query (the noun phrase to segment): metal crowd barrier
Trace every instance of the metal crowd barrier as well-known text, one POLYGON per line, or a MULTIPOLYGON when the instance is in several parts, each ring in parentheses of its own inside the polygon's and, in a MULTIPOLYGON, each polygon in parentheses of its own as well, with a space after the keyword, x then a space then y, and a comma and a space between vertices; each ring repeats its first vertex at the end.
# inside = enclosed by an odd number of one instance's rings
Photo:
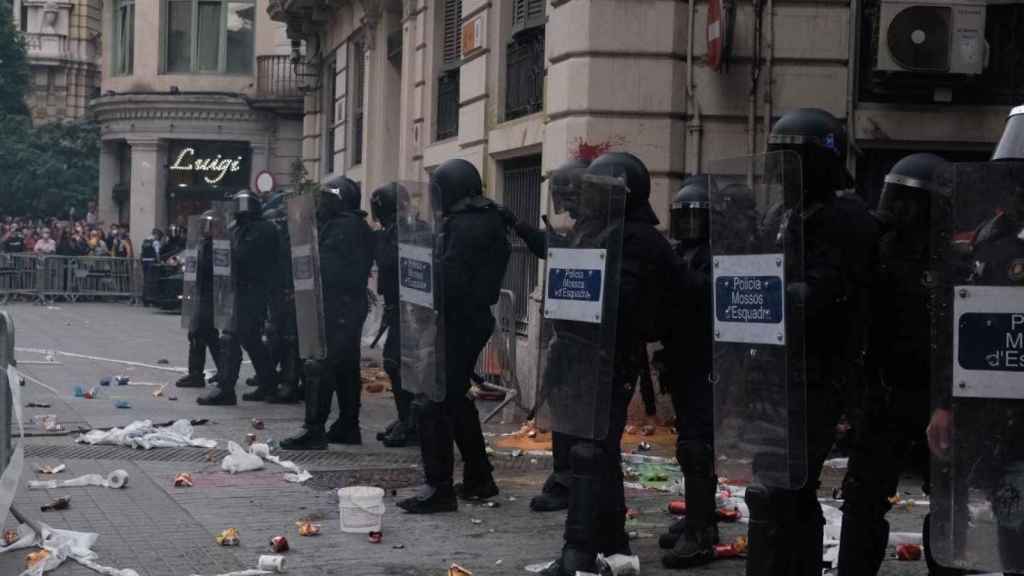
MULTIPOLYGON (((13 425, 12 399, 7 376, 7 367, 15 363, 14 354, 14 326, 12 318, 6 311, 0 311, 0 474, 4 471, 12 455, 12 440, 11 433, 13 425)), ((0 520, 0 525, 4 521, 0 520)))
POLYGON ((494 332, 478 358, 476 369, 476 374, 484 379, 483 386, 499 389, 505 393, 505 397, 495 409, 483 418, 484 423, 489 421, 507 405, 521 397, 516 365, 517 361, 517 317, 515 307, 515 294, 510 290, 501 290, 497 304, 491 308, 496 320, 494 332))
POLYGON ((136 300, 141 297, 143 284, 141 260, 126 258, 86 256, 63 256, 24 254, 0 254, 0 303, 5 303, 13 298, 23 298, 45 303, 60 300, 73 302, 83 298, 108 298, 136 300))

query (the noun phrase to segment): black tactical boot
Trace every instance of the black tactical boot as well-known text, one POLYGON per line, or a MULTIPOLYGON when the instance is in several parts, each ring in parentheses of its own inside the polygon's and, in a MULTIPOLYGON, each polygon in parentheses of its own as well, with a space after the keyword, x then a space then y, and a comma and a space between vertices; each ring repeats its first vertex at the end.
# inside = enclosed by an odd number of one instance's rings
POLYGON ((682 535, 677 541, 670 552, 663 556, 663 564, 666 568, 675 569, 689 568, 706 564, 714 560, 714 545, 718 540, 716 504, 717 478, 713 472, 713 449, 707 445, 694 443, 681 446, 677 449, 677 457, 683 471, 687 498, 687 512, 682 535))
POLYGON ((676 544, 683 535, 686 530, 686 517, 684 516, 674 522, 668 527, 668 531, 658 537, 658 546, 663 550, 670 550, 675 548, 676 544))
POLYGON ((276 388, 269 386, 259 386, 254 390, 243 394, 241 398, 245 401, 266 401, 276 394, 276 388))
POLYGON ((455 491, 449 483, 438 487, 427 486, 417 495, 397 502, 397 506, 411 514, 428 514, 457 511, 458 503, 455 491))
POLYGON ((564 510, 568 508, 569 504, 569 488, 559 481, 554 473, 547 478, 542 489, 542 493, 532 498, 530 502, 530 509, 535 512, 548 512, 564 510))
POLYGON ((384 431, 376 433, 376 440, 383 442, 384 440, 401 422, 400 420, 395 420, 388 424, 384 431))
POLYGON ((321 432, 313 432, 307 429, 295 436, 284 440, 280 443, 281 450, 303 451, 310 450, 326 450, 328 446, 326 436, 321 432))
POLYGON ((417 444, 418 437, 415 428, 412 429, 399 421, 382 439, 383 445, 390 448, 403 447, 417 444))
POLYGON ((175 382, 175 386, 179 388, 201 388, 205 387, 205 380, 202 373, 197 374, 189 374, 179 379, 175 382))
POLYGON ((266 398, 266 402, 274 404, 291 404, 299 402, 301 399, 297 387, 291 384, 283 384, 272 394, 266 398))
POLYGON ((485 474, 464 475, 464 482, 456 484, 454 488, 459 498, 470 501, 477 501, 490 499, 498 495, 499 491, 491 473, 489 471, 485 474))
POLYGON ((199 405, 210 406, 233 406, 237 404, 237 400, 235 392, 233 388, 215 388, 214 390, 196 400, 199 405))
POLYGON ((333 444, 348 445, 362 445, 361 431, 358 426, 346 425, 339 420, 334 423, 328 431, 326 436, 329 443, 333 444))

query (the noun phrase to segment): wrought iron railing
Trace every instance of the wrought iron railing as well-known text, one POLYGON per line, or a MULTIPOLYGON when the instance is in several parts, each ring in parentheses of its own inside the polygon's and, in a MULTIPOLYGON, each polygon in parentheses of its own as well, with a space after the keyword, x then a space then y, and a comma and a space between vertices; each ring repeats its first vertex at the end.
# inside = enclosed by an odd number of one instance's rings
POLYGON ((257 91, 261 96, 282 97, 298 97, 303 95, 289 55, 264 55, 257 57, 257 91))
POLYGON ((544 46, 545 42, 544 27, 539 27, 523 31, 516 35, 508 46, 507 55, 505 120, 511 120, 541 111, 544 103, 544 46))
MULTIPOLYGON (((507 162, 504 167, 504 181, 503 200, 506 206, 522 221, 534 224, 540 221, 541 183, 541 164, 539 156, 527 159, 507 162)), ((524 328, 528 318, 528 299, 538 282, 538 259, 530 252, 525 244, 516 234, 512 237, 512 253, 502 285, 514 295, 514 316, 520 328, 524 328)))
POLYGON ((458 135, 459 123, 459 70, 455 69, 446 73, 440 77, 438 87, 437 114, 436 139, 441 141, 458 135))

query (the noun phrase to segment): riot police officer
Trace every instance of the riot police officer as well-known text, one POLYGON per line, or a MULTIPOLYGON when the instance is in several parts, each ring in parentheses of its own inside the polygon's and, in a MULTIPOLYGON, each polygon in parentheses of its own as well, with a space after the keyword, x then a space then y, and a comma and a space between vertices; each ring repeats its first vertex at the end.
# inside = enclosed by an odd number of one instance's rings
POLYGON ((631 153, 611 152, 596 158, 586 171, 586 175, 619 179, 626 184, 625 220, 622 226, 622 254, 618 263, 609 262, 609 266, 620 265, 614 352, 607 431, 600 439, 573 438, 569 452, 572 476, 562 554, 544 573, 552 576, 573 575, 579 571, 596 573, 596 555, 630 554, 629 540, 625 530, 625 504, 621 452, 621 439, 625 428, 628 409, 648 342, 660 340, 665 334, 666 321, 659 317, 678 284, 671 246, 656 228, 658 220, 649 203, 651 180, 646 165, 631 153))
MULTIPOLYGON (((787 284, 787 294, 804 313, 806 369, 806 414, 799 414, 806 429, 806 481, 800 490, 754 484, 748 487, 745 498, 750 511, 747 575, 791 576, 820 576, 824 519, 816 493, 821 468, 834 442, 834 429, 844 409, 843 404, 851 374, 859 372, 865 337, 862 332, 878 234, 877 223, 859 203, 838 201, 836 192, 849 187, 851 179, 846 169, 847 139, 843 125, 827 112, 817 109, 800 109, 784 114, 774 125, 769 138, 769 152, 789 150, 798 153, 801 159, 802 205, 796 213, 803 227, 804 281, 787 284)), ((787 223, 782 221, 779 234, 784 234, 787 223)))
POLYGON ((443 347, 443 401, 436 401, 420 391, 415 401, 426 486, 419 494, 398 503, 406 512, 423 514, 457 510, 457 496, 467 499, 485 499, 498 495, 486 449, 478 413, 473 400, 467 397, 471 374, 480 353, 492 334, 495 323, 490 307, 497 302, 510 251, 501 214, 493 202, 482 195, 482 180, 475 166, 465 160, 453 159, 443 163, 431 176, 431 200, 441 219, 433 257, 437 269, 442 313, 440 337, 445 338, 443 347), (453 441, 458 444, 464 463, 463 484, 453 487, 454 458, 453 441))
POLYGON ((277 207, 264 212, 264 219, 273 223, 278 231, 278 244, 280 252, 278 259, 280 263, 279 275, 270 300, 269 318, 264 330, 273 366, 279 369, 278 375, 279 383, 274 392, 265 399, 271 403, 293 403, 300 400, 298 384, 301 359, 299 357, 292 279, 291 260, 286 211, 277 207))
POLYGON ((386 447, 402 447, 416 439, 416 422, 411 411, 413 395, 402 388, 401 373, 399 309, 398 246, 397 216, 399 203, 409 203, 409 193, 401 184, 394 182, 376 189, 371 196, 371 214, 382 228, 376 233, 375 248, 375 259, 378 271, 377 293, 384 298, 384 311, 382 329, 387 331, 387 337, 383 349, 383 359, 384 369, 391 381, 398 418, 378 437, 386 447))
POLYGON ((661 378, 669 383, 678 431, 676 457, 684 476, 687 510, 685 518, 677 522, 660 540, 661 547, 672 548, 662 559, 667 568, 685 568, 705 564, 714 560, 713 546, 719 541, 716 520, 716 504, 717 478, 714 470, 713 389, 710 383, 712 334, 711 283, 709 232, 710 205, 707 176, 691 176, 685 180, 672 202, 670 228, 684 289, 676 298, 685 305, 685 310, 677 310, 671 333, 663 342, 661 378))
POLYGON ((191 387, 202 388, 206 385, 204 373, 207 348, 216 365, 220 358, 220 349, 219 334, 214 325, 214 312, 212 236, 211 232, 214 226, 224 226, 220 216, 215 210, 208 210, 202 214, 199 220, 200 232, 200 241, 196 249, 195 291, 196 297, 191 305, 197 308, 193 310, 189 331, 188 374, 176 382, 177 387, 187 388, 191 387))
POLYGON ((304 371, 306 403, 305 430, 298 435, 283 441, 281 447, 290 450, 307 450, 324 449, 328 443, 355 445, 361 444, 361 432, 359 426, 362 387, 360 373, 360 350, 362 329, 368 312, 367 287, 372 260, 372 232, 365 219, 366 213, 360 210, 361 192, 358 184, 347 177, 342 176, 328 182, 320 193, 316 210, 317 234, 327 359, 307 361, 304 371), (325 427, 330 414, 332 399, 336 393, 339 406, 339 418, 325 434, 325 427))
MULTIPOLYGON (((553 470, 544 483, 540 494, 531 499, 530 508, 536 512, 558 511, 568 508, 569 491, 571 483, 570 461, 569 454, 572 444, 571 438, 556 430, 552 430, 553 470)), ((554 168, 549 179, 549 191, 556 205, 565 206, 574 202, 573 197, 579 193, 580 179, 591 163, 584 159, 571 159, 554 168)), ((545 259, 547 255, 547 236, 544 231, 526 222, 520 221, 511 210, 502 207, 502 213, 507 226, 511 227, 524 242, 529 250, 538 258, 545 259)), ((577 227, 582 228, 586 227, 585 223, 580 223, 577 227)))
POLYGON ((277 277, 278 235, 275 226, 262 218, 260 202, 256 196, 246 189, 232 196, 236 209, 234 221, 231 225, 231 279, 234 296, 227 327, 221 334, 222 357, 219 365, 218 388, 197 400, 200 405, 235 405, 237 401, 235 390, 241 363, 241 349, 245 349, 251 360, 256 374, 258 385, 256 390, 243 395, 244 400, 263 400, 274 391, 274 373, 269 354, 261 338, 261 332, 266 316, 273 287, 277 277))
MULTIPOLYGON (((887 546, 889 526, 884 517, 891 506, 889 498, 897 493, 899 479, 914 447, 923 449, 928 415, 928 397, 931 380, 930 292, 933 277, 931 255, 931 207, 934 201, 950 193, 945 176, 950 164, 934 154, 920 153, 905 157, 894 166, 886 177, 877 213, 884 227, 879 247, 879 264, 872 291, 867 363, 868 371, 860 415, 855 425, 849 465, 843 484, 843 522, 838 570, 840 575, 872 575, 878 572, 887 546)), ((927 479, 928 469, 926 458, 921 471, 927 479)))

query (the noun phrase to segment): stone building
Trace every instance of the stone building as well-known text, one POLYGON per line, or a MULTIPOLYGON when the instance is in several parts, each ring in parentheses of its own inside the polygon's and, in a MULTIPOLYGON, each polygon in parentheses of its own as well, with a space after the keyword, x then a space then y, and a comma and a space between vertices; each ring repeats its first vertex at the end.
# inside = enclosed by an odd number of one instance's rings
POLYGON ((138 246, 153 228, 186 223, 188 215, 202 213, 211 203, 243 188, 254 188, 257 176, 268 171, 279 188, 289 183, 290 164, 299 157, 303 90, 284 26, 269 19, 266 0, 105 0, 101 13, 105 39, 102 61, 102 94, 90 102, 90 110, 101 129, 102 139, 98 208, 101 221, 129 223, 133 242, 138 246))
POLYGON ((30 91, 26 98, 34 123, 78 119, 86 114, 89 99, 97 94, 100 79, 99 56, 101 44, 101 28, 100 15, 102 0, 12 0, 11 5, 16 27, 24 34, 31 72, 30 91))

